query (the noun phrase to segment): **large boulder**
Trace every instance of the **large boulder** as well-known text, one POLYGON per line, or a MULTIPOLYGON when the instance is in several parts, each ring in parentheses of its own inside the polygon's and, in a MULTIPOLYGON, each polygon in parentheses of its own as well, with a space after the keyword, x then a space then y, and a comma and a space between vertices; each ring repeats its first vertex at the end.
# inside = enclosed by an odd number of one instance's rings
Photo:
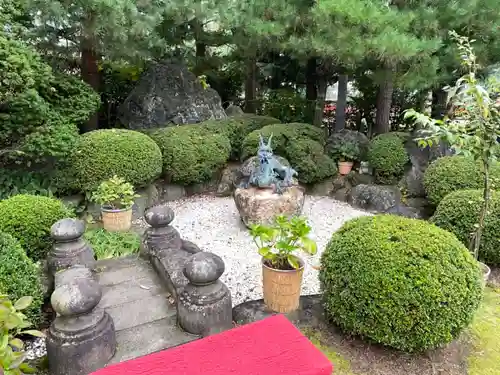
POLYGON ((227 117, 221 103, 221 98, 215 90, 203 87, 195 75, 188 70, 186 66, 168 61, 163 61, 151 66, 141 77, 135 87, 121 106, 119 112, 120 121, 127 127, 135 130, 155 128, 183 124, 190 124, 197 123, 211 119, 222 119, 227 117))
POLYGON ((351 191, 350 196, 350 200, 353 206, 371 211, 380 212, 386 212, 391 208, 399 206, 401 201, 401 193, 397 187, 384 185, 371 185, 361 184, 354 187, 351 191))

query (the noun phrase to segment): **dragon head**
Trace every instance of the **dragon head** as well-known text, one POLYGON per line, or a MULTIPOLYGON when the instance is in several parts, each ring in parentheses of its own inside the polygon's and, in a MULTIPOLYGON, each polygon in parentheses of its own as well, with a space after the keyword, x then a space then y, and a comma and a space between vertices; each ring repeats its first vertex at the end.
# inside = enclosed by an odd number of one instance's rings
POLYGON ((270 158, 271 158, 273 154, 271 144, 272 137, 273 135, 272 134, 269 136, 267 144, 265 142, 261 134, 259 134, 259 148, 257 154, 259 158, 259 160, 261 164, 268 163, 269 159, 270 158))

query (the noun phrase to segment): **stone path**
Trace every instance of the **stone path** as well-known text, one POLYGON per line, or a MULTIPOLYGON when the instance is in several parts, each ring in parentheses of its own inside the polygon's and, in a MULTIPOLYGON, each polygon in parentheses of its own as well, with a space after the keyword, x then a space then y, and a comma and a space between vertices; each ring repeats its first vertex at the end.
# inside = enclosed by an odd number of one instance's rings
POLYGON ((107 311, 114 320, 117 338, 117 351, 111 363, 121 362, 185 343, 198 338, 197 336, 189 335, 178 328, 176 320, 176 308, 169 300, 170 295, 166 290, 148 261, 135 256, 131 257, 98 261, 98 278, 103 290, 103 295, 99 306, 107 311))

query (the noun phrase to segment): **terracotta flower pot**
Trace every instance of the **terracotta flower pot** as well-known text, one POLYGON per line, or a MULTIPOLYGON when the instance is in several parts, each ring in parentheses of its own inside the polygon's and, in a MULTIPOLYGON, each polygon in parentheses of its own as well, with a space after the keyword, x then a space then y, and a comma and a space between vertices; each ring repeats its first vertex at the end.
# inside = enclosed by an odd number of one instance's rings
POLYGON ((270 267, 263 262, 263 286, 264 302, 269 309, 280 313, 287 313, 295 310, 299 307, 299 303, 303 274, 305 263, 298 257, 300 268, 296 270, 278 270, 270 267))
POLYGON ((132 208, 126 209, 113 209, 102 207, 101 210, 103 226, 105 230, 112 232, 124 231, 128 231, 131 227, 132 221, 132 208))
POLYGON ((339 173, 342 175, 346 175, 350 173, 352 169, 353 165, 353 162, 345 161, 341 162, 340 160, 338 163, 339 171, 339 173))

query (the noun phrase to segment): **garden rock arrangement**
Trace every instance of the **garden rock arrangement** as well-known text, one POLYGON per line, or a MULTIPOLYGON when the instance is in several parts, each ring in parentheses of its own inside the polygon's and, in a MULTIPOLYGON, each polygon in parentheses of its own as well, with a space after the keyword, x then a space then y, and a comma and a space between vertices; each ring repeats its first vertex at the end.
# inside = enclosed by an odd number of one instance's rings
POLYGON ((222 119, 227 117, 221 104, 221 99, 217 92, 210 88, 204 88, 193 73, 188 70, 186 66, 169 61, 161 61, 152 67, 143 74, 136 86, 122 105, 120 111, 120 121, 130 129, 147 129, 184 124, 193 124, 212 119, 222 119))

